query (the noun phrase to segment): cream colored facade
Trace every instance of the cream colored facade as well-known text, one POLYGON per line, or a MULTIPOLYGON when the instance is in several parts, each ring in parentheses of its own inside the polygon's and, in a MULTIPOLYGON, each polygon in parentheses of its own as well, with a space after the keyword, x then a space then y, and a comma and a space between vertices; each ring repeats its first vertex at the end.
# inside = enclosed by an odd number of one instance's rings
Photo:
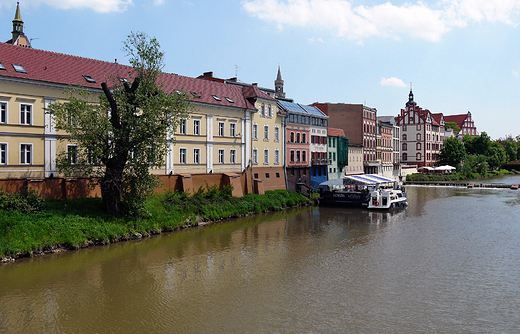
POLYGON ((250 140, 249 133, 246 129, 249 122, 251 111, 245 111, 240 108, 226 108, 199 104, 195 104, 195 110, 188 119, 184 119, 173 134, 174 140, 170 142, 169 146, 170 151, 167 157, 166 170, 161 172, 180 174, 203 173, 242 173, 246 167, 246 143, 250 140))
POLYGON ((363 148, 360 144, 360 146, 351 146, 353 145, 349 146, 349 157, 348 155, 349 162, 348 166, 344 167, 344 171, 345 175, 361 174, 365 173, 363 171, 363 148))

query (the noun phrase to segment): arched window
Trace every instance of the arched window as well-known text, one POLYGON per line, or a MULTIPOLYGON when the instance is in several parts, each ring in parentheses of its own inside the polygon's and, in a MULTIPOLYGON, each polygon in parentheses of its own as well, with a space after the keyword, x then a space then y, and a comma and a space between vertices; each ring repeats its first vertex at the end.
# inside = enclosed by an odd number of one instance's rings
POLYGON ((421 153, 417 153, 416 156, 416 161, 420 161, 421 159, 421 153))
POLYGON ((304 132, 302 135, 302 143, 306 143, 306 135, 304 132))
POLYGON ((406 161, 407 159, 407 153, 403 153, 402 158, 403 161, 406 161))
POLYGON ((290 153, 290 161, 293 162, 294 162, 295 155, 294 154, 294 150, 291 150, 290 153))
POLYGON ((421 150, 421 143, 416 143, 416 150, 421 150))
POLYGON ((290 135, 290 142, 294 142, 294 132, 291 132, 290 135))
POLYGON ((306 162, 307 158, 306 160, 306 151, 302 151, 302 162, 306 162))
POLYGON ((407 150, 407 143, 403 143, 402 146, 402 150, 407 150))
POLYGON ((419 132, 416 136, 417 140, 420 141, 421 139, 421 135, 419 132))
POLYGON ((296 142, 299 143, 300 143, 300 133, 297 133, 296 136, 296 142))
POLYGON ((402 135, 402 140, 407 140, 407 135, 405 134, 402 135))

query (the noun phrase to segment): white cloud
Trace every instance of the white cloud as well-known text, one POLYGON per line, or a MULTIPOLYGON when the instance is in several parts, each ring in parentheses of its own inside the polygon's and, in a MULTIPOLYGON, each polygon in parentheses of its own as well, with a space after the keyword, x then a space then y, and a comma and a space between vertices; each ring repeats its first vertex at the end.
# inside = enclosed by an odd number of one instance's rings
POLYGON ((165 0, 154 0, 154 5, 159 6, 159 5, 163 5, 165 2, 165 0))
POLYGON ((512 74, 516 77, 520 76, 519 75, 519 72, 518 72, 514 70, 513 69, 512 74))
POLYGON ((395 5, 389 2, 371 6, 360 5, 356 7, 352 6, 352 0, 243 0, 242 5, 246 11, 262 20, 275 22, 280 30, 285 25, 304 27, 317 27, 333 31, 339 36, 358 41, 370 37, 381 37, 398 39, 407 36, 433 41, 441 40, 441 36, 455 27, 462 28, 473 22, 500 22, 505 24, 516 25, 520 12, 520 0, 502 0, 498 1, 480 0, 441 0, 432 5, 419 0, 414 4, 407 2, 401 5, 395 5))
MULTIPOLYGON (((22 14, 23 12, 23 6, 38 6, 43 4, 46 5, 61 9, 90 9, 97 12, 104 13, 115 12, 119 12, 127 10, 128 6, 134 5, 132 0, 34 0, 29 2, 24 5, 22 3, 22 14)), ((12 1, 6 0, 0 0, 0 7, 4 6, 6 7, 12 4, 12 1)))
POLYGON ((402 88, 408 86, 400 79, 395 77, 387 78, 383 78, 382 76, 380 83, 383 86, 389 86, 402 88))

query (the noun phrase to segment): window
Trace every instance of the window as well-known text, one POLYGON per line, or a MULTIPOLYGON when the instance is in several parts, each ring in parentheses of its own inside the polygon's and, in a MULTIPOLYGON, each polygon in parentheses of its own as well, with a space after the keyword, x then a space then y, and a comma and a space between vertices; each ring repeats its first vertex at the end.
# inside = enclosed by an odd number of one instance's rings
POLYGON ((264 141, 269 141, 269 127, 268 125, 264 125, 264 141))
POLYGON ((193 91, 189 92, 191 93, 193 97, 197 98, 201 98, 201 95, 193 91))
POLYGON ((20 164, 28 164, 28 165, 32 164, 32 144, 21 144, 20 147, 20 164))
POLYGON ((196 135, 200 135, 200 120, 194 120, 193 123, 193 134, 196 135))
POLYGON ((221 101, 221 99, 217 96, 212 94, 211 96, 217 101, 221 101))
POLYGON ((235 164, 236 162, 236 151, 235 149, 231 149, 230 152, 230 163, 235 164))
POLYGON ((407 140, 407 135, 405 134, 402 135, 402 140, 407 140))
POLYGON ((421 124, 417 124, 417 130, 420 131, 421 129, 421 124))
MULTIPOLYGON (((93 149, 91 148, 87 148, 86 152, 86 156, 87 164, 92 165, 96 165, 99 163, 99 159, 97 155, 93 149)), ((133 153, 132 156, 133 158, 133 153)))
POLYGON ((407 150, 407 143, 403 143, 402 146, 402 150, 407 150))
POLYGON ((219 122, 218 127, 218 135, 222 137, 225 135, 225 123, 223 122, 219 122))
POLYGON ((296 133, 296 142, 299 143, 300 143, 300 133, 296 133))
POLYGON ((274 138, 275 142, 279 142, 279 127, 277 126, 275 126, 274 133, 274 138))
POLYGON ((254 175, 254 179, 258 179, 258 173, 255 173, 254 175))
POLYGON ((301 162, 301 151, 297 150, 299 151, 296 151, 296 162, 301 162))
POLYGON ((187 162, 187 150, 184 148, 180 148, 179 153, 179 163, 182 164, 186 164, 187 162))
POLYGON ((227 97, 223 97, 230 103, 234 103, 234 102, 231 98, 227 97))
POLYGON ((0 146, 0 164, 2 165, 6 165, 7 163, 7 144, 5 143, 1 143, 0 146))
POLYGON ((223 164, 224 162, 224 158, 225 158, 224 154, 224 150, 223 149, 219 149, 218 152, 218 162, 219 164, 223 164))
POLYGON ((307 160, 306 155, 306 151, 302 151, 302 162, 306 162, 307 160))
POLYGON ((280 178, 280 173, 277 172, 276 174, 276 178, 280 178))
POLYGON ((257 124, 253 124, 252 137, 253 140, 258 140, 258 126, 257 124))
POLYGON ((200 149, 197 148, 193 150, 193 163, 196 164, 200 164, 200 149))
POLYGON ((235 137, 236 135, 236 124, 234 123, 230 123, 230 135, 231 137, 235 137))
POLYGON ((295 138, 294 132, 291 132, 290 135, 290 142, 294 142, 294 138, 295 138))
POLYGON ((0 123, 7 123, 7 103, 1 102, 0 103, 0 123))
POLYGON ((403 153, 403 154, 402 158, 404 162, 405 161, 407 160, 407 153, 403 153))
POLYGON ((5 66, 0 62, 0 70, 6 70, 5 66))
POLYGON ((261 106, 261 117, 265 117, 265 106, 263 103, 261 106))
POLYGON ((291 150, 290 153, 290 162, 294 162, 295 160, 295 155, 294 150, 291 150))
POLYGON ((419 132, 416 136, 417 140, 420 141, 421 139, 421 135, 419 132))
POLYGON ((405 125, 403 125, 402 129, 403 127, 403 131, 407 131, 407 126, 405 125))
POLYGON ((268 117, 271 118, 273 117, 272 112, 272 108, 270 104, 268 107, 268 117))
POLYGON ((27 73, 23 66, 22 65, 12 64, 12 65, 16 72, 21 73, 27 73))
POLYGON ((32 113, 32 105, 22 104, 20 106, 20 124, 22 124, 31 125, 31 121, 32 121, 31 117, 32 113))
POLYGON ((421 159, 421 153, 417 153, 416 156, 416 161, 420 161, 421 159))
POLYGON ((254 148, 253 150, 252 159, 252 163, 255 165, 259 164, 258 163, 258 152, 257 148, 254 148))
POLYGON ((279 155, 279 150, 277 149, 275 149, 274 163, 275 165, 279 165, 280 164, 279 155))
POLYGON ((182 119, 180 120, 179 129, 179 134, 186 134, 187 132, 187 126, 186 121, 187 123, 186 119, 182 119))
POLYGON ((67 154, 68 160, 71 165, 77 164, 78 162, 78 146, 76 145, 67 145, 67 154))
POLYGON ((270 178, 270 173, 265 173, 265 177, 268 178, 270 178))
POLYGON ((421 150, 421 143, 416 143, 416 150, 421 150))
POLYGON ((269 163, 269 151, 268 149, 264 149, 264 165, 270 164, 269 163))
POLYGON ((302 135, 302 143, 307 143, 306 139, 306 135, 304 132, 302 135))

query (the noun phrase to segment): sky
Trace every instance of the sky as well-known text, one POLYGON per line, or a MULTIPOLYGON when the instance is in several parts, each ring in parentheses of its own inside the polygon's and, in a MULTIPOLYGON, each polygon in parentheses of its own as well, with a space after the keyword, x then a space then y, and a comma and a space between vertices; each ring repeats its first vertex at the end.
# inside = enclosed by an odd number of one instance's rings
MULTIPOLYGON (((25 34, 29 37, 34 48, 102 60, 129 64, 121 44, 130 33, 140 31, 157 38, 165 54, 165 71, 191 77, 210 71, 218 78, 238 77, 240 81, 274 89, 277 70, 280 65, 286 95, 297 103, 308 104, 315 102, 350 103, 363 104, 377 109, 379 116, 397 116, 407 101, 411 84, 417 104, 424 109, 449 115, 471 112, 479 133, 484 131, 494 139, 520 135, 520 0, 449 0, 425 1, 377 0, 221 0, 217 1, 173 0, 21 0, 20 5, 25 34)), ((15 0, 0 0, 0 39, 10 40, 16 5, 15 0)))

